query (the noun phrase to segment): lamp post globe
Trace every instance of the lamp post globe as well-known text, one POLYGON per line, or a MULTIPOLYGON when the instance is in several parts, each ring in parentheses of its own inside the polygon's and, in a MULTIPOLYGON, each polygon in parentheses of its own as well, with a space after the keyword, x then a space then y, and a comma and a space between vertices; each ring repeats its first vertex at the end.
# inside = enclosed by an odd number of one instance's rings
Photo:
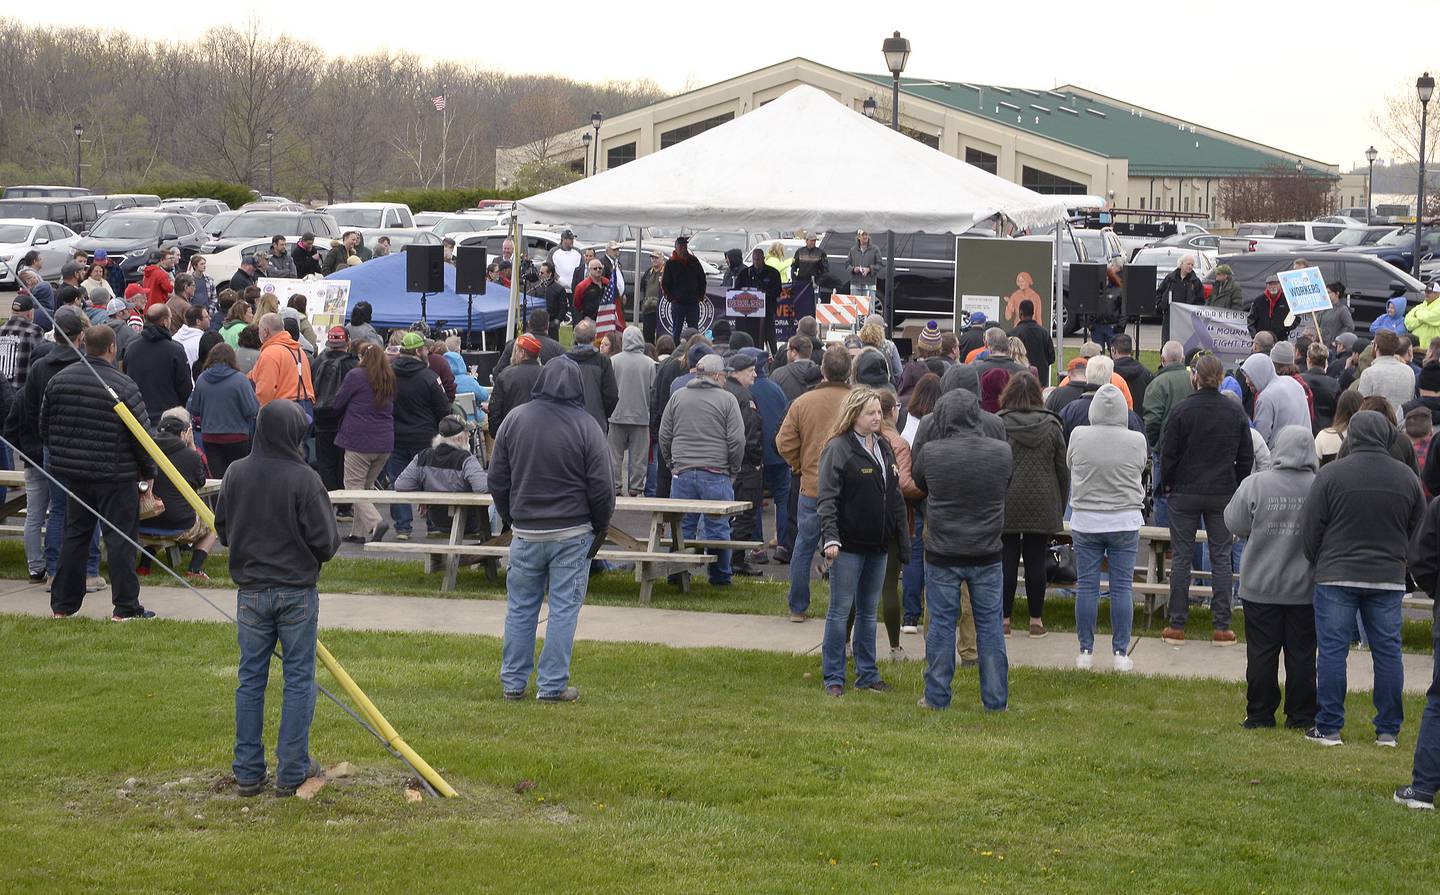
POLYGON ((1371 223, 1373 211, 1373 170, 1374 164, 1378 157, 1378 150, 1372 145, 1363 153, 1368 163, 1366 221, 1367 225, 1371 223))
MULTIPOLYGON (((892 75, 892 108, 891 127, 899 132, 899 101, 900 77, 906 67, 911 50, 910 42, 901 36, 900 31, 894 31, 892 36, 883 40, 882 51, 886 66, 892 75)), ((884 306, 884 316, 887 338, 893 331, 895 296, 895 241, 893 228, 887 228, 886 277, 886 286, 884 306)))

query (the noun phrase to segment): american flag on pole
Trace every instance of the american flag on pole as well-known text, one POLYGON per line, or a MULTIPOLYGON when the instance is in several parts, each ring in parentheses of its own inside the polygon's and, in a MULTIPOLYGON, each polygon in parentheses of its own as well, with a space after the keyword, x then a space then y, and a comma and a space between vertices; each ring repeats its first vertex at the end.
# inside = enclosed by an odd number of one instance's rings
POLYGON ((597 336, 613 331, 623 331, 626 326, 622 311, 617 300, 616 278, 612 277, 609 281, 597 314, 596 327, 597 336))
POLYGON ((433 96, 431 99, 436 111, 439 112, 443 112, 446 107, 446 98, 443 93, 433 96))

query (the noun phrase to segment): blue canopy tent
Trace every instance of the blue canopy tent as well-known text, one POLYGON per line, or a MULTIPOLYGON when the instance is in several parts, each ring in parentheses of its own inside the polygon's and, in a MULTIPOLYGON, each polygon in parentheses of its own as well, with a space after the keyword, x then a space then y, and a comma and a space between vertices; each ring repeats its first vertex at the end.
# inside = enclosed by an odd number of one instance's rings
MULTIPOLYGON (((373 307, 373 325, 381 329, 405 328, 421 318, 420 294, 405 291, 407 259, 403 253, 395 253, 354 267, 338 270, 325 279, 350 281, 349 307, 360 301, 368 301, 373 307)), ((444 328, 463 330, 467 327, 467 296, 455 292, 455 269, 447 263, 444 267, 445 291, 427 296, 426 316, 432 328, 443 322, 444 328)), ((478 332, 506 326, 510 289, 497 283, 487 283, 486 293, 475 295, 473 306, 473 329, 478 332)), ((525 297, 529 307, 544 308, 544 299, 539 297, 525 297)))

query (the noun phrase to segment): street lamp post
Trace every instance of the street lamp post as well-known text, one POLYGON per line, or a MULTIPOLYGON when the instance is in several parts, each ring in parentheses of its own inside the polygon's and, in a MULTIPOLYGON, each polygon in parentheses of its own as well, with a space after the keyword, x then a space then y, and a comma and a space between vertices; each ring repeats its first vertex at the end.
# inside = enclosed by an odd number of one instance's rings
POLYGON ((590 167, 591 159, 592 134, 586 131, 582 136, 584 156, 582 163, 585 169, 585 177, 589 177, 592 172, 590 167))
POLYGON ((82 186, 81 178, 82 158, 82 138, 84 130, 80 124, 76 123, 72 128, 75 139, 75 184, 77 188, 82 186))
POLYGON ((265 135, 266 139, 267 153, 267 170, 268 190, 271 195, 275 194, 274 174, 273 163, 273 142, 277 132, 272 128, 267 128, 265 135))
POLYGON ((1425 71, 1416 82, 1417 95, 1422 105, 1418 166, 1419 172, 1417 194, 1415 238, 1412 265, 1412 275, 1418 278, 1420 274, 1423 222, 1424 217, 1426 132, 1428 105, 1434 91, 1435 80, 1425 71))
MULTIPOLYGON (((906 66, 911 50, 910 42, 896 30, 891 37, 884 40, 882 50, 887 68, 892 73, 892 129, 899 133, 899 98, 900 78, 906 66)), ((894 323, 894 307, 897 293, 895 281, 896 271, 894 226, 887 228, 886 281, 886 293, 884 307, 884 314, 887 336, 893 333, 894 323)))
POLYGON ((599 133, 604 117, 600 111, 594 111, 591 117, 591 125, 594 132, 593 146, 594 156, 594 161, 591 169, 593 173, 598 173, 598 157, 600 145, 599 133))
POLYGON ((1364 154, 1368 164, 1366 222, 1367 226, 1372 223, 1373 204, 1373 167, 1378 155, 1376 148, 1372 145, 1366 150, 1364 154))
POLYGON ((875 97, 871 96, 866 98, 862 104, 863 114, 869 119, 874 120, 877 113, 877 105, 875 97))

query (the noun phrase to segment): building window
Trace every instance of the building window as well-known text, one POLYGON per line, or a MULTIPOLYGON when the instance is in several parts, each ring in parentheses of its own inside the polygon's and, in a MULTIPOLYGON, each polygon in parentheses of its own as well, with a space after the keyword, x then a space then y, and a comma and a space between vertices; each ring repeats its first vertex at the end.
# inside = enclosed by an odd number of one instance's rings
POLYGON ((1139 208, 1143 211, 1146 207, 1146 197, 1142 196, 1140 199, 1139 208))
POLYGON ((1169 199, 1169 210, 1174 212, 1175 208, 1175 196, 1170 196, 1169 199))
POLYGON ((1187 212, 1189 211, 1190 200, 1188 196, 1183 198, 1183 210, 1187 212))
POLYGON ((678 128, 661 133, 660 148, 664 149, 732 120, 734 116, 734 112, 728 112, 678 128))
POLYGON ((964 161, 993 175, 998 174, 998 156, 977 149, 966 147, 964 161))
POLYGON ((606 153, 606 164, 608 170, 636 160, 636 142, 631 142, 626 144, 608 149, 606 153))
POLYGON ((1022 166, 1022 186, 1039 193, 1057 195, 1084 195, 1088 192, 1086 185, 1026 166, 1022 166))

